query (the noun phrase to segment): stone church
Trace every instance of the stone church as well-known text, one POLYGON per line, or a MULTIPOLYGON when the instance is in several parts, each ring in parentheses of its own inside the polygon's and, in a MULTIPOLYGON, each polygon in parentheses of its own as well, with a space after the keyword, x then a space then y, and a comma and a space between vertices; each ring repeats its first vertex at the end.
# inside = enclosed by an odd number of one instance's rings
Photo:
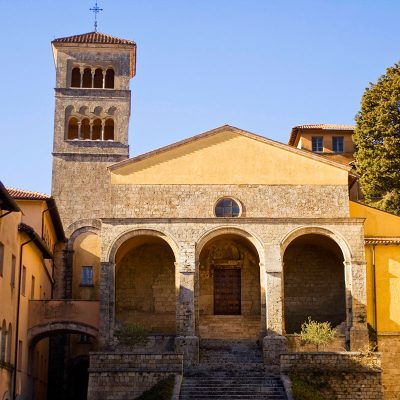
POLYGON ((186 367, 199 364, 201 347, 207 340, 254 341, 261 346, 264 365, 273 367, 279 364, 279 354, 299 346, 294 335, 309 316, 318 321, 329 321, 336 328, 337 338, 331 349, 357 350, 367 345, 366 308, 366 286, 363 219, 350 217, 349 204, 350 166, 320 156, 232 126, 226 125, 136 157, 129 158, 128 132, 131 104, 130 82, 136 72, 136 44, 132 41, 94 32, 53 40, 52 45, 56 68, 52 195, 57 203, 68 241, 59 249, 55 298, 99 303, 98 330, 76 331, 96 337, 96 344, 89 342, 81 348, 100 351, 91 355, 89 390, 89 398, 105 398, 106 387, 96 388, 103 368, 119 350, 116 333, 121 327, 134 325, 142 327, 153 337, 146 350, 148 354, 180 354, 186 367))

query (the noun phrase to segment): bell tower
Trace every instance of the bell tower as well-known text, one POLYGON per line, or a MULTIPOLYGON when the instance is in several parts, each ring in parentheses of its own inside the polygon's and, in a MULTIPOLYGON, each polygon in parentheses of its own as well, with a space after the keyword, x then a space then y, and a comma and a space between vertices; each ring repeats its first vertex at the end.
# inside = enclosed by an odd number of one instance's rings
POLYGON ((132 41, 118 38, 98 32, 82 34, 53 40, 52 46, 56 70, 54 143, 53 144, 53 162, 52 195, 56 199, 63 222, 66 228, 74 221, 88 217, 84 212, 90 208, 90 218, 97 218, 103 216, 105 210, 104 205, 100 206, 98 202, 104 203, 108 200, 109 194, 107 188, 109 184, 107 166, 129 158, 128 131, 131 103, 130 79, 135 75, 136 57, 136 44, 132 41))

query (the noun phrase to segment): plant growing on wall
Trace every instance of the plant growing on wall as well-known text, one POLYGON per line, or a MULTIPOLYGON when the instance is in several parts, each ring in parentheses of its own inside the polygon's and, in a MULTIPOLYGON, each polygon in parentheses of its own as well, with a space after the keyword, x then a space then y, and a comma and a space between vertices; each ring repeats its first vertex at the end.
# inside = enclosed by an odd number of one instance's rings
POLYGON ((120 343, 124 345, 132 346, 139 345, 143 345, 147 344, 149 332, 146 328, 139 324, 135 323, 124 323, 120 328, 115 331, 115 335, 120 343))
POLYGON ((326 345, 333 341, 336 337, 336 333, 331 326, 331 322, 320 322, 314 321, 308 316, 308 320, 302 324, 301 329, 300 337, 303 344, 311 344, 316 346, 316 350, 319 351, 319 347, 322 345, 326 345))

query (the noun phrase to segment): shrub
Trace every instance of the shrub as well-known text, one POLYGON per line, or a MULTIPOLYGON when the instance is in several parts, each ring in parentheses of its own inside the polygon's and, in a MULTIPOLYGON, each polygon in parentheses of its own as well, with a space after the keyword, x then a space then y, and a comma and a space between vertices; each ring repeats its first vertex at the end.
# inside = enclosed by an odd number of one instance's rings
POLYGON ((115 335, 120 343, 128 346, 143 345, 147 343, 148 339, 149 331, 145 328, 139 324, 133 323, 124 323, 120 328, 116 330, 115 335))
POLYGON ((336 333, 331 326, 330 322, 320 322, 314 321, 308 316, 308 321, 304 322, 301 327, 301 331, 300 335, 302 343, 307 344, 311 344, 316 346, 317 351, 319 351, 319 346, 328 344, 334 340, 336 336, 336 333))

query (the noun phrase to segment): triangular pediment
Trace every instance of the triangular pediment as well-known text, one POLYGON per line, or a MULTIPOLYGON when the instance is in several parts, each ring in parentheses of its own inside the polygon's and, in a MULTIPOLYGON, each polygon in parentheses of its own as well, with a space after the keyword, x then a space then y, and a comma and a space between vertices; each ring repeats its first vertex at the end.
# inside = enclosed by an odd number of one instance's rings
POLYGON ((327 160, 322 157, 266 138, 240 129, 226 125, 221 127, 173 144, 110 166, 111 178, 113 184, 294 184, 310 184, 315 185, 328 184, 347 184, 349 167, 327 160))

